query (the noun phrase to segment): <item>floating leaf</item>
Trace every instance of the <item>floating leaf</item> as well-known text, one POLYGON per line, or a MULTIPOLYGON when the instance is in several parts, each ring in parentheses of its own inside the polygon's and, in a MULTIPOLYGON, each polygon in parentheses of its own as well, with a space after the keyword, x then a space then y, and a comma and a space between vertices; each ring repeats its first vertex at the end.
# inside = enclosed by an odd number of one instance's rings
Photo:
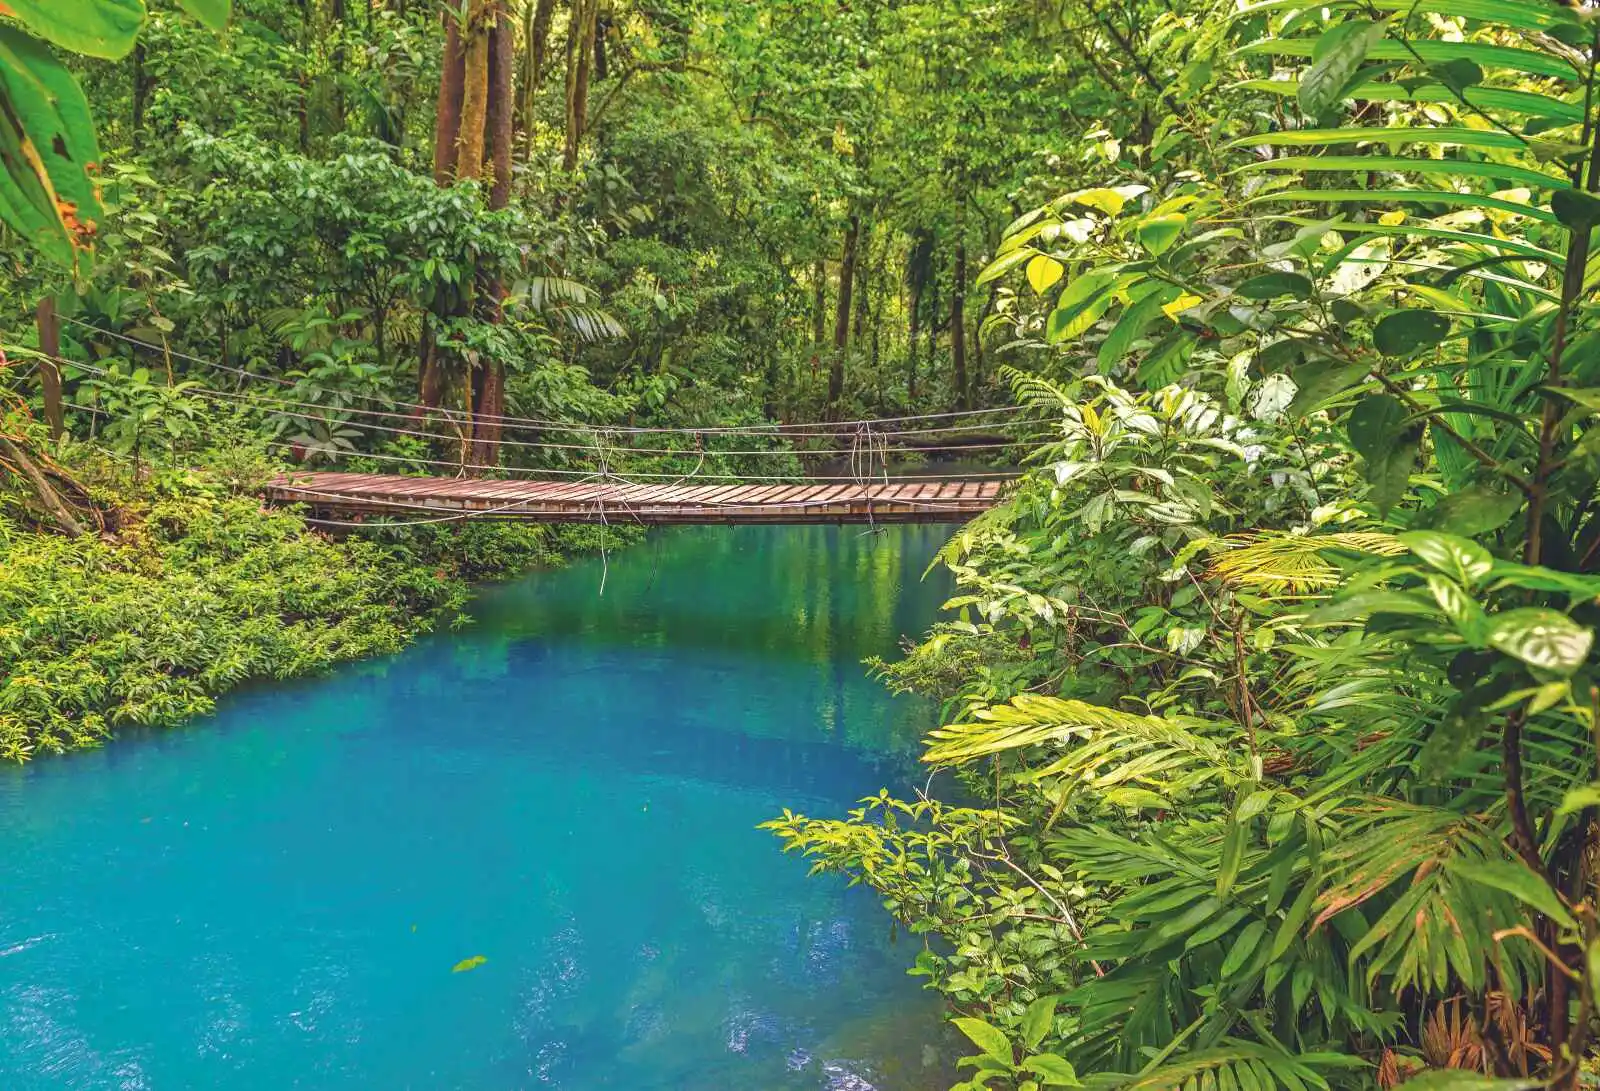
POLYGON ((476 955, 458 962, 452 969, 452 973, 460 973, 470 971, 487 962, 486 956, 476 955))

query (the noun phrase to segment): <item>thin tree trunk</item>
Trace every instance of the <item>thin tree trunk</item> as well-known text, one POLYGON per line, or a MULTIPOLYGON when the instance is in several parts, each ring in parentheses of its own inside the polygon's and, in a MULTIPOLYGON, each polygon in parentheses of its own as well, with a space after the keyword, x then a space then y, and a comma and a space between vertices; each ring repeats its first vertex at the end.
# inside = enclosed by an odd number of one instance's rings
POLYGON ((56 361, 60 354, 59 326, 55 296, 46 294, 40 301, 37 308, 37 326, 39 350, 47 358, 38 362, 45 414, 52 439, 60 440, 64 432, 64 419, 60 373, 56 361))
POLYGON ((529 8, 525 29, 526 41, 519 108, 520 130, 526 137, 525 158, 531 159, 533 151, 533 132, 538 92, 548 59, 549 32, 556 0, 539 0, 529 8))
POLYGON ((843 395, 845 358, 849 343, 851 307, 860 231, 860 216, 854 213, 850 218, 844 239, 835 319, 833 351, 830 365, 827 401, 830 413, 836 409, 843 395))
POLYGON ((299 150, 303 153, 309 151, 310 131, 309 106, 310 82, 307 66, 311 55, 311 0, 299 0, 302 18, 301 37, 301 59, 297 78, 298 84, 298 101, 297 105, 299 150))
POLYGON ((609 9, 605 12, 597 15, 594 39, 594 81, 603 83, 608 77, 607 39, 612 25, 612 13, 609 9))
POLYGON ((71 538, 81 537, 86 531, 59 496, 44 474, 21 446, 0 433, 0 447, 8 456, 8 460, 18 467, 33 486, 41 502, 64 534, 71 538))
POLYGON ((870 225, 866 232, 864 248, 866 252, 864 260, 858 260, 856 264, 853 305, 855 313, 854 320, 854 339, 859 344, 864 337, 868 314, 870 290, 873 233, 870 225))
POLYGON ((918 364, 917 356, 921 306, 922 302, 922 289, 920 284, 913 286, 909 307, 909 321, 907 387, 908 406, 914 402, 917 396, 918 364))
POLYGON ((441 83, 437 101, 434 148, 434 181, 441 186, 449 185, 455 174, 457 142, 461 118, 465 69, 465 55, 455 12, 446 8, 441 14, 445 30, 445 41, 441 72, 441 83))
POLYGON ((581 141, 584 136, 587 118, 587 101, 599 0, 572 0, 567 53, 566 118, 563 170, 570 173, 576 169, 581 141))
POLYGON ((331 0, 331 15, 334 26, 335 43, 332 59, 334 72, 333 97, 334 131, 342 131, 345 126, 345 102, 343 86, 343 79, 345 66, 345 52, 342 35, 345 28, 346 16, 346 7, 345 0, 331 0))
POLYGON ((819 351, 824 347, 826 335, 826 311, 827 275, 825 259, 819 257, 814 261, 812 274, 813 286, 813 346, 819 351))
POLYGON ((139 151, 143 132, 149 87, 145 69, 145 48, 142 42, 137 42, 132 53, 132 123, 131 144, 134 151, 139 151))
POLYGON ((966 252, 964 242, 957 242, 953 274, 950 328, 952 352, 953 381, 955 389, 955 405, 957 409, 967 409, 967 384, 965 330, 964 325, 966 267, 966 252))

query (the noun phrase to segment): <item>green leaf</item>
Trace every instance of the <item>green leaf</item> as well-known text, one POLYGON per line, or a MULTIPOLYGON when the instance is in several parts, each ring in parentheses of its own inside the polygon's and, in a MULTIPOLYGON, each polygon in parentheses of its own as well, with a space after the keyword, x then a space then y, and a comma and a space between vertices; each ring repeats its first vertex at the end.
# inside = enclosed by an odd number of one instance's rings
POLYGON ((1415 459, 1420 432, 1414 428, 1409 429, 1404 425, 1408 415, 1403 404, 1392 395, 1381 393, 1366 396, 1354 409, 1347 422, 1347 430, 1352 447, 1365 459, 1364 474, 1371 487, 1371 499, 1381 514, 1386 514, 1404 496, 1415 459))
POLYGON ((1475 585, 1489 575, 1494 566, 1493 557, 1486 549, 1467 539, 1450 534, 1432 531, 1421 530, 1397 534, 1398 541, 1431 566, 1469 587, 1475 585))
POLYGON ((1325 156, 1288 156, 1239 166, 1238 171, 1286 171, 1298 174, 1324 172, 1386 172, 1488 178, 1507 184, 1519 184, 1546 189, 1563 190, 1573 188, 1567 179, 1527 168, 1467 159, 1429 159, 1400 156, 1372 155, 1329 155, 1325 156))
POLYGON ((180 6, 192 16, 213 30, 220 31, 226 27, 230 14, 231 0, 179 0, 180 6))
MULTIPOLYGON (((1375 40, 1364 52, 1365 59, 1413 63, 1418 59, 1430 66, 1444 64, 1457 58, 1470 60, 1487 70, 1506 69, 1575 82, 1582 77, 1571 63, 1552 53, 1474 42, 1449 42, 1437 39, 1414 39, 1409 41, 1375 40)), ((1263 55, 1314 58, 1322 38, 1278 38, 1253 42, 1235 51, 1239 55, 1263 55)))
POLYGON ((1181 214, 1175 213, 1148 218, 1139 223, 1136 229, 1136 235, 1141 245, 1153 256, 1159 256, 1168 250, 1178 239, 1187 223, 1187 218, 1181 214))
POLYGON ((98 169, 99 153, 88 103, 73 76, 44 44, 10 27, 0 27, 0 96, 6 107, 0 114, 0 215, 41 251, 64 264, 75 265, 79 254, 90 250, 103 213, 91 172, 98 169))
POLYGON ((1369 51, 1386 34, 1387 24, 1363 19, 1350 19, 1324 32, 1316 41, 1311 50, 1312 65, 1301 77, 1298 99, 1302 110, 1309 117, 1320 117, 1339 101, 1356 76, 1369 51))
POLYGON ((1302 417, 1316 410, 1329 400, 1362 384, 1371 371, 1365 365, 1345 364, 1330 360, 1311 362, 1291 372, 1297 389, 1290 407, 1291 415, 1302 417))
POLYGON ((1378 351, 1389 356, 1401 356, 1439 344, 1448 336, 1451 326, 1449 319, 1435 311, 1409 309, 1391 313, 1379 320, 1373 331, 1374 344, 1378 351))
POLYGON ((1058 261, 1044 254, 1038 254, 1027 263, 1026 276, 1035 293, 1041 295, 1053 285, 1060 280, 1064 272, 1064 266, 1058 261))
POLYGON ((1593 631, 1578 624, 1555 610, 1539 607, 1528 607, 1505 611, 1492 617, 1488 637, 1491 646, 1534 667, 1564 675, 1570 674, 1585 662, 1593 642, 1593 631))
POLYGON ((1565 793, 1557 812, 1562 815, 1573 814, 1588 808, 1600 808, 1600 782, 1592 782, 1586 785, 1570 789, 1565 793))
POLYGON ((458 962, 452 969, 452 973, 459 973, 471 971, 487 962, 486 956, 476 955, 458 962))
POLYGON ((1219 972, 1222 979, 1226 980, 1241 970, 1247 965, 1264 935, 1267 926, 1264 920, 1255 920, 1247 924, 1225 958, 1219 972))
POLYGON ((1082 1086, 1072 1065, 1062 1057, 1050 1052, 1029 1057, 1022 1065, 1024 1069, 1040 1076, 1045 1086, 1082 1086))
POLYGON ((1235 290, 1235 294, 1251 300, 1264 301, 1287 295, 1302 300, 1310 298, 1314 287, 1310 279, 1302 274, 1284 271, 1276 271, 1255 276, 1241 283, 1235 290))
POLYGON ((1416 1091, 1529 1091, 1544 1086, 1540 1080, 1496 1078, 1466 1069, 1442 1068, 1426 1070, 1405 1080, 1405 1086, 1416 1091))
POLYGON ((989 264, 976 279, 976 284, 980 286, 998 278, 1015 268, 1028 262, 1033 258, 1040 255, 1038 251, 1030 247, 1022 247, 1001 256, 989 264))
POLYGON ((1058 995, 1049 995, 1038 998, 1027 1007, 1021 1019, 1021 1028, 1024 1042, 1028 1049, 1036 1048, 1052 1028, 1056 1009, 1059 999, 1058 995))
POLYGON ((970 1017, 959 1017, 952 1020, 955 1026, 959 1029, 986 1055, 1010 1067, 1013 1062, 1013 1053, 1011 1044, 1004 1032, 981 1019, 970 1017))
POLYGON ((1434 66, 1431 71, 1440 82, 1456 91, 1463 91, 1484 82, 1484 71, 1476 62, 1464 57, 1456 57, 1434 66))
POLYGON ((1122 315, 1099 349, 1097 360, 1101 369, 1107 369, 1123 357, 1152 321, 1161 315, 1163 306, 1181 294, 1181 289, 1169 284, 1161 284, 1125 309, 1122 315))
POLYGON ((1576 922, 1559 897, 1542 878, 1520 861, 1501 859, 1474 861, 1459 857, 1449 857, 1446 866, 1451 873, 1472 882, 1488 886, 1506 893, 1565 927, 1576 927, 1576 922))
POLYGON ((130 53, 146 14, 144 0, 3 0, 0 10, 9 9, 22 24, 35 35, 68 51, 111 60, 119 59, 130 53))
POLYGON ((1471 487, 1445 496, 1427 513, 1428 522, 1431 526, 1457 535, 1470 536, 1485 534, 1502 526, 1522 508, 1523 498, 1520 493, 1485 485, 1471 487))
POLYGON ((1560 222, 1576 231, 1592 229, 1600 220, 1600 197, 1576 189, 1556 191, 1551 197, 1551 211, 1560 222))

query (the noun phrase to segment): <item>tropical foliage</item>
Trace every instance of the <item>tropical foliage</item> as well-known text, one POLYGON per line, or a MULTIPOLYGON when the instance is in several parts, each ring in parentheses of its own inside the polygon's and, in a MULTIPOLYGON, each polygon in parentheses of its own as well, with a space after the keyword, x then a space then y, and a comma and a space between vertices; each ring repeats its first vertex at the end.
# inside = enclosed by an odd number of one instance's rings
POLYGON ((1490 0, 1469 4, 1259 4, 1195 19, 1215 107, 1173 105, 1181 155, 1103 171, 1012 223, 980 280, 1004 285, 997 308, 1014 329, 1018 389, 1055 432, 1011 503, 958 535, 943 558, 964 585, 950 620, 887 677, 946 698, 947 718, 927 739, 926 761, 956 772, 969 806, 878 796, 843 821, 786 816, 771 824, 789 846, 875 887, 912 930, 937 936, 920 963, 977 1049, 968 1086, 1321 1087, 1405 1081, 1478 1086, 1436 1068, 1577 1087, 1592 1053, 1600 935, 1596 930, 1596 496, 1592 229, 1598 220, 1593 28, 1585 8, 1490 0))

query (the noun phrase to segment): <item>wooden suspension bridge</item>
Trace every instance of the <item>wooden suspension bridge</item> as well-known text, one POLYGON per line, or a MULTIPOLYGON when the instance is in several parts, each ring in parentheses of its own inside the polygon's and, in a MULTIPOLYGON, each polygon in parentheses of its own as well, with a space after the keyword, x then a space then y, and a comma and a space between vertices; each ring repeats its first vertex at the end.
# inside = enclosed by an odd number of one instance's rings
POLYGON ((663 485, 613 480, 556 481, 527 479, 449 478, 337 472, 298 472, 280 476, 266 487, 269 501, 307 505, 314 516, 348 518, 408 516, 421 521, 476 519, 521 520, 554 523, 596 523, 650 525, 719 524, 867 524, 963 522, 995 505, 1006 481, 999 479, 828 481, 781 484, 694 484, 685 480, 663 485))

